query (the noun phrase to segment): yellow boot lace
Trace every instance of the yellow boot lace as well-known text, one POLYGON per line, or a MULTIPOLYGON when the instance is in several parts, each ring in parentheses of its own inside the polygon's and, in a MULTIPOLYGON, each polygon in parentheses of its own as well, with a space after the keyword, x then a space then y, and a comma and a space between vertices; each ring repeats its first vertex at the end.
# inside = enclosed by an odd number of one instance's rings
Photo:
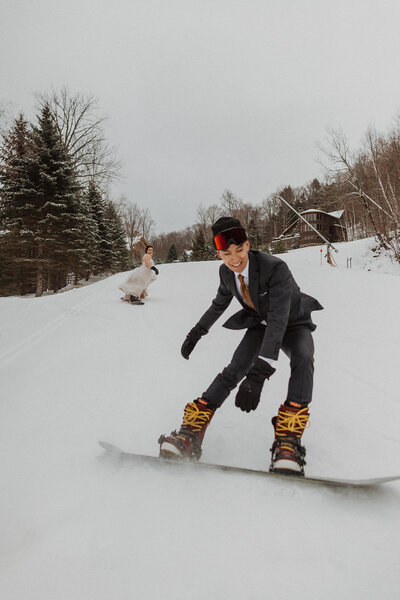
POLYGON ((198 406, 195 402, 192 402, 187 404, 184 410, 184 414, 182 426, 185 427, 185 426, 195 431, 201 431, 211 418, 214 412, 210 409, 200 410, 198 406))
POLYGON ((275 430, 276 436, 286 436, 289 434, 296 436, 301 437, 308 422, 309 416, 307 407, 295 413, 289 412, 285 412, 282 408, 278 412, 278 417, 275 430))

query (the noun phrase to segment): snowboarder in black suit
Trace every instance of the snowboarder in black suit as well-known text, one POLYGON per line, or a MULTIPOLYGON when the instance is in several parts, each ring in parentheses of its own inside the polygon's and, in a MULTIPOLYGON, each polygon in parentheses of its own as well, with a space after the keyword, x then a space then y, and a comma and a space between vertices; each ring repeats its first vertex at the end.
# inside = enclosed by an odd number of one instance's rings
POLYGON ((231 217, 221 217, 212 227, 214 245, 221 260, 219 289, 211 305, 188 334, 181 348, 182 357, 188 359, 195 346, 227 308, 234 296, 242 306, 241 310, 228 319, 224 326, 229 329, 246 329, 245 335, 233 355, 231 362, 218 374, 204 393, 200 397, 186 405, 182 424, 179 431, 160 436, 160 455, 167 458, 186 458, 197 460, 201 455, 201 446, 205 432, 215 412, 222 404, 234 388, 240 383, 234 404, 243 411, 249 412, 257 408, 264 382, 274 374, 280 349, 289 357, 291 372, 286 400, 279 408, 277 416, 272 419, 275 435, 272 451, 270 471, 304 475, 305 449, 300 442, 309 417, 308 406, 312 398, 314 366, 314 346, 312 334, 316 327, 311 318, 311 312, 323 308, 316 299, 301 292, 286 263, 279 258, 260 251, 251 250, 247 235, 239 220, 231 217))

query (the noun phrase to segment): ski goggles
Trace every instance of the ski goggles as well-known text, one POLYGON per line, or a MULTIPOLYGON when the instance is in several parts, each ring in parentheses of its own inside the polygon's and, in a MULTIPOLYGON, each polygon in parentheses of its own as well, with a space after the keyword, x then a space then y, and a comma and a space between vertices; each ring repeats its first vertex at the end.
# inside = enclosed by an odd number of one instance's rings
POLYGON ((240 245, 247 241, 247 235, 245 229, 237 227, 239 228, 232 228, 221 232, 214 236, 213 240, 215 248, 218 250, 227 250, 231 244, 240 245))

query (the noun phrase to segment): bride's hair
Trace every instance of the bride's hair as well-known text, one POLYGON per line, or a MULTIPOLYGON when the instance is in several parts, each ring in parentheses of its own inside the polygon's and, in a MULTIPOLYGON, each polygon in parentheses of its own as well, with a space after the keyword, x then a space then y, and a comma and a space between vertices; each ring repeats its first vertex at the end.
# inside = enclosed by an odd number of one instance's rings
POLYGON ((153 248, 154 249, 152 245, 147 245, 145 249, 145 252, 146 254, 149 248, 153 248))

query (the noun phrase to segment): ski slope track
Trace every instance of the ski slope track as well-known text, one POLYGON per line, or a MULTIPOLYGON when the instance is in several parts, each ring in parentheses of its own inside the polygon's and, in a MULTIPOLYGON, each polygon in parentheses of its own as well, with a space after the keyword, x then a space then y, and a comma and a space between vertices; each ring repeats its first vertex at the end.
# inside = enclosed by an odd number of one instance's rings
MULTIPOLYGON (((131 306, 120 301, 119 285, 127 276, 125 272, 91 285, 43 298, 0 298, 0 462, 2 489, 0 499, 0 598, 8 600, 150 600, 160 597, 173 600, 227 599, 326 600, 394 600, 400 590, 400 482, 388 482, 375 488, 344 488, 301 485, 285 480, 207 469, 160 469, 150 463, 134 466, 127 461, 106 461, 98 440, 107 440, 128 451, 149 455, 158 454, 158 436, 179 426, 185 404, 201 394, 214 376, 226 365, 243 333, 222 329, 221 324, 239 308, 235 300, 186 362, 180 355, 181 342, 213 299, 218 282, 219 262, 161 265, 158 280, 151 286, 144 306, 131 306)), ((371 252, 372 240, 338 244, 337 269, 320 262, 319 248, 307 248, 282 255, 303 291, 317 297, 326 310, 315 313, 315 383, 310 422, 303 439, 307 450, 306 475, 354 480, 400 474, 400 310, 400 266, 371 252), (346 268, 347 258, 352 257, 352 269, 346 268)), ((255 470, 268 468, 273 432, 270 420, 285 397, 289 372, 288 358, 281 354, 275 375, 265 385, 258 410, 247 415, 235 408, 233 393, 215 416, 205 436, 203 462, 255 470)))
POLYGON ((33 331, 30 335, 18 342, 12 347, 6 350, 0 354, 0 361, 3 367, 13 360, 18 358, 23 353, 31 351, 36 345, 41 343, 46 336, 61 327, 66 326, 66 321, 76 315, 83 314, 83 309, 104 293, 104 289, 99 290, 97 286, 93 288, 88 288, 84 298, 80 298, 76 304, 67 308, 60 307, 61 314, 51 319, 43 325, 41 325, 38 329, 33 331))

